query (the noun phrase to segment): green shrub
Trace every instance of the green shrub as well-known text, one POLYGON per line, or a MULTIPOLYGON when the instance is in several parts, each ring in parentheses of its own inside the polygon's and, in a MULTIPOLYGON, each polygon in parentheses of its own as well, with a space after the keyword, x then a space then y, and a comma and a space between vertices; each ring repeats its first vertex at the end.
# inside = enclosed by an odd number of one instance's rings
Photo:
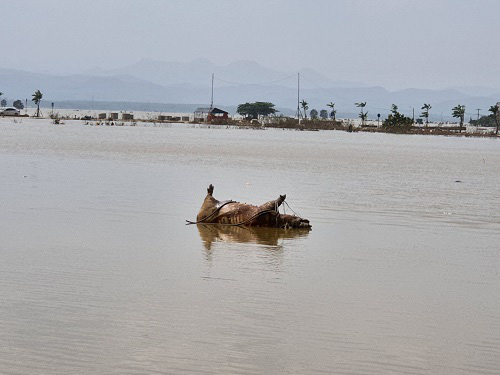
POLYGON ((399 133, 406 133, 410 131, 413 125, 413 120, 409 117, 405 116, 398 112, 398 108, 395 104, 392 107, 392 113, 388 117, 383 123, 382 127, 388 132, 399 133))

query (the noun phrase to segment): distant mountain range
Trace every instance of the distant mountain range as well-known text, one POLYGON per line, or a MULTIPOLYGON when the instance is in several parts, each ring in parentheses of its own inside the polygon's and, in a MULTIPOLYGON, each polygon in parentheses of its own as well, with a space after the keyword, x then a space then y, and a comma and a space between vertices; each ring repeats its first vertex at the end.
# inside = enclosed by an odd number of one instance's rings
POLYGON ((332 87, 367 87, 362 83, 343 81, 333 81, 324 75, 311 69, 303 69, 299 72, 282 72, 267 68, 253 61, 237 61, 225 66, 219 66, 206 59, 198 59, 192 62, 185 63, 156 61, 148 59, 143 59, 137 63, 119 68, 106 70, 98 68, 89 70, 83 73, 87 75, 106 77, 127 76, 139 78, 143 80, 165 86, 177 85, 210 86, 212 73, 215 75, 215 85, 222 86, 228 84, 258 84, 279 81, 280 86, 297 88, 297 73, 307 76, 312 82, 303 79, 300 85, 304 88, 314 88, 317 81, 321 86, 332 87))
MULTIPOLYGON (((55 75, 0 68, 0 90, 10 102, 16 99, 31 98, 31 94, 38 89, 42 91, 45 102, 54 102, 78 103, 86 103, 85 108, 97 102, 114 102, 122 110, 125 103, 159 103, 165 112, 184 103, 188 108, 210 104, 212 72, 214 76, 214 101, 216 105, 234 111, 239 103, 257 101, 271 101, 286 114, 293 114, 297 107, 297 73, 275 71, 251 61, 238 61, 225 66, 219 66, 205 59, 200 59, 189 63, 165 62, 150 60, 142 60, 134 64, 111 70, 93 69, 77 75, 55 75)), ((371 87, 358 82, 335 81, 311 69, 301 69, 300 74, 300 97, 309 103, 309 109, 327 109, 326 104, 332 101, 336 103, 339 117, 354 117, 358 111, 354 102, 366 102, 370 118, 375 118, 377 113, 384 115, 388 113, 393 103, 398 105, 400 112, 419 117, 423 103, 431 103, 431 120, 450 119, 452 107, 458 104, 466 105, 468 118, 477 116, 477 107, 482 109, 481 114, 487 114, 487 109, 500 100, 500 89, 481 87, 456 87, 444 90, 409 89, 395 91, 389 91, 382 87, 371 87)))

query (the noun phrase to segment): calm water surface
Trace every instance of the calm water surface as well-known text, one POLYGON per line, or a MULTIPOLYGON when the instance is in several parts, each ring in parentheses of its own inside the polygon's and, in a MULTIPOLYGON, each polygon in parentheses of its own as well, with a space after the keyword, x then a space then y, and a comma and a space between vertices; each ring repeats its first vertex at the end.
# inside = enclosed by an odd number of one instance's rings
POLYGON ((124 127, 86 126, 78 122, 56 127, 43 120, 15 123, 8 119, 0 120, 0 374, 320 374, 500 374, 500 144, 498 140, 328 132, 265 131, 152 126, 124 127), (214 197, 259 204, 285 193, 290 207, 313 223, 312 232, 185 226, 185 219, 194 219, 210 182, 215 185, 214 197))

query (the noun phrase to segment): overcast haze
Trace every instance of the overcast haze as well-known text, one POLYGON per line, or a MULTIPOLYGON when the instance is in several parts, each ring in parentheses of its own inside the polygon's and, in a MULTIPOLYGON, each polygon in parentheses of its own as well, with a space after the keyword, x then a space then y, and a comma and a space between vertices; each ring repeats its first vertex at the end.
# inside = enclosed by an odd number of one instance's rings
POLYGON ((2 21, 0 25, 0 44, 2 48, 0 67, 61 74, 80 73, 96 67, 110 69, 134 63, 145 58, 164 61, 190 61, 200 58, 206 58, 222 66, 238 60, 253 60, 269 68, 290 72, 306 67, 323 73, 333 80, 349 80, 396 89, 413 87, 434 89, 461 86, 479 86, 500 87, 500 1, 492 0, 465 1, 461 0, 421 0, 269 1, 215 0, 211 1, 119 0, 88 0, 76 1, 50 0, 2 1, 2 21))

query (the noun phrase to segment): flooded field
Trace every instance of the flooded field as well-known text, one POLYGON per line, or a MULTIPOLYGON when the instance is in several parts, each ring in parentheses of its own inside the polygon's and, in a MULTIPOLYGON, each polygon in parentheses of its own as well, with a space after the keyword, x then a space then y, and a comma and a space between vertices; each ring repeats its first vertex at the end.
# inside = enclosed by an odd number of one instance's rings
POLYGON ((130 127, 89 126, 77 121, 58 126, 45 121, 0 119, 0 374, 234 374, 499 374, 500 364, 500 140, 335 132, 266 131, 153 125, 130 127), (185 225, 185 219, 194 220, 210 183, 215 185, 214 197, 259 204, 285 194, 292 209, 312 222, 312 232, 185 225))

